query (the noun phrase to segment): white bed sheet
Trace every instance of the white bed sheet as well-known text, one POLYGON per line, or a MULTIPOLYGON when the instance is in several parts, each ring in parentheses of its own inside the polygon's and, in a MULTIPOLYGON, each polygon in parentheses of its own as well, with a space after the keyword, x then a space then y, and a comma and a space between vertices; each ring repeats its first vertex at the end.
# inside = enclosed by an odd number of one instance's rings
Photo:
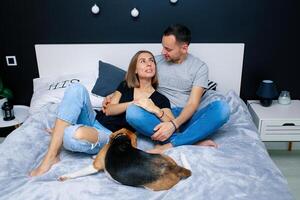
MULTIPOLYGON (((287 181, 268 155, 264 145, 259 139, 257 132, 250 115, 244 103, 233 91, 224 96, 209 90, 205 95, 200 105, 204 106, 216 99, 225 99, 231 107, 231 115, 229 121, 214 134, 213 139, 219 144, 219 148, 192 146, 183 146, 171 149, 165 152, 180 164, 180 153, 185 154, 192 169, 192 176, 184 180, 168 191, 153 192, 149 190, 121 185, 114 182, 103 173, 61 182, 57 181, 57 177, 63 174, 77 170, 92 162, 91 156, 80 153, 74 153, 63 150, 60 155, 61 161, 53 166, 50 171, 39 177, 29 177, 28 173, 39 164, 46 152, 51 136, 44 130, 53 126, 57 104, 50 104, 28 118, 21 127, 11 133, 0 146, 0 200, 33 199, 51 200, 56 199, 70 200, 101 199, 142 199, 173 200, 177 199, 194 200, 202 199, 211 200, 249 199, 263 200, 270 199, 274 200, 279 199, 289 200, 293 198, 288 188, 287 181)), ((142 149, 150 149, 153 144, 145 138, 139 138, 138 147, 142 149)))

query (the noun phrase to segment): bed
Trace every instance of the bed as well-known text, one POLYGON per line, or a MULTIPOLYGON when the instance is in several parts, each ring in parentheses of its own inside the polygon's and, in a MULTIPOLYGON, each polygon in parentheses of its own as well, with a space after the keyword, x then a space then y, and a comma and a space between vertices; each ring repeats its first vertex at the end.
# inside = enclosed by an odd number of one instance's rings
MULTIPOLYGON (((51 136, 44 130, 53 126, 57 106, 63 92, 47 94, 43 96, 35 94, 39 89, 35 86, 34 98, 37 102, 41 99, 47 99, 47 104, 35 104, 36 109, 32 109, 30 116, 21 126, 10 134, 0 146, 0 199, 6 200, 11 199, 61 199, 65 200, 84 199, 146 199, 156 200, 164 199, 168 200, 177 199, 193 200, 198 199, 227 199, 281 199, 288 200, 293 198, 289 190, 287 182, 268 154, 264 145, 258 137, 258 133, 245 104, 239 97, 244 45, 240 44, 191 44, 191 52, 198 56, 208 64, 210 69, 210 78, 218 83, 217 91, 207 91, 203 97, 201 107, 217 99, 223 99, 229 103, 231 110, 230 120, 211 137, 218 143, 219 148, 204 147, 188 145, 167 150, 166 154, 172 157, 177 163, 181 164, 180 154, 184 154, 191 166, 192 173, 191 177, 178 183, 175 187, 167 191, 154 192, 146 189, 126 186, 114 182, 102 173, 61 182, 57 181, 58 176, 81 168, 92 162, 91 156, 85 154, 69 152, 63 149, 60 154, 61 161, 55 165, 45 174, 39 177, 28 178, 28 173, 39 164, 46 152, 51 136)), ((161 44, 64 44, 58 45, 40 44, 35 46, 40 76, 41 78, 52 77, 60 75, 68 76, 68 73, 73 72, 87 73, 88 69, 92 70, 91 74, 97 75, 97 64, 100 59, 121 66, 126 66, 133 54, 140 49, 148 49, 156 54, 160 53, 161 44)), ((153 143, 149 139, 139 136, 138 141, 138 148, 145 150, 153 147, 153 143)), ((92 77, 85 81, 88 88, 89 82, 92 77)), ((96 100, 102 100, 98 96, 96 100)))

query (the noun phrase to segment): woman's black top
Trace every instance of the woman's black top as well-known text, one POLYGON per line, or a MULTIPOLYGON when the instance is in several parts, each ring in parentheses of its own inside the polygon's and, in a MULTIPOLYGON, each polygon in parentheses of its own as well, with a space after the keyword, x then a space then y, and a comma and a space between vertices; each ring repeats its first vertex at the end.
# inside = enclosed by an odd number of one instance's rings
MULTIPOLYGON (((99 123, 113 132, 118 130, 122 128, 126 128, 132 131, 135 131, 134 128, 129 125, 126 120, 126 112, 122 113, 118 115, 111 116, 107 116, 101 111, 95 111, 97 112, 96 119, 99 123)), ((119 103, 121 103, 133 101, 134 93, 134 88, 130 88, 128 87, 126 82, 124 81, 119 84, 117 90, 122 94, 119 103)), ((163 108, 170 108, 170 103, 168 99, 163 95, 160 93, 156 91, 154 91, 149 98, 153 101, 155 105, 162 109, 163 108)))

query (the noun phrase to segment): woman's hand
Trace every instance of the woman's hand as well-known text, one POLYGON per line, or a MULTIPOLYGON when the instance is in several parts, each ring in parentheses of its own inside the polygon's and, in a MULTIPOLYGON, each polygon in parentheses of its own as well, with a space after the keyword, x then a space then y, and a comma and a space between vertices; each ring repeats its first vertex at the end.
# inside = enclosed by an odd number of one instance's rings
POLYGON ((107 107, 111 102, 113 94, 109 94, 111 95, 106 96, 103 101, 102 104, 102 109, 103 113, 106 113, 107 107))
POLYGON ((145 98, 143 99, 142 99, 134 101, 134 104, 140 107, 141 107, 151 113, 152 113, 156 114, 160 112, 160 110, 154 103, 151 99, 145 98))

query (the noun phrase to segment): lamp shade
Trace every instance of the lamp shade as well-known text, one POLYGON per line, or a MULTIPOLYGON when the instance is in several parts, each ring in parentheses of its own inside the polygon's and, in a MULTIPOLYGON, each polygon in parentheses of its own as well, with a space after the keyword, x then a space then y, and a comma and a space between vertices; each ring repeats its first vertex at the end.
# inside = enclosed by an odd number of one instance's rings
POLYGON ((278 97, 278 92, 274 83, 272 80, 263 80, 260 84, 260 85, 256 93, 257 95, 260 99, 263 106, 270 106, 272 102, 272 98, 273 99, 278 97))

